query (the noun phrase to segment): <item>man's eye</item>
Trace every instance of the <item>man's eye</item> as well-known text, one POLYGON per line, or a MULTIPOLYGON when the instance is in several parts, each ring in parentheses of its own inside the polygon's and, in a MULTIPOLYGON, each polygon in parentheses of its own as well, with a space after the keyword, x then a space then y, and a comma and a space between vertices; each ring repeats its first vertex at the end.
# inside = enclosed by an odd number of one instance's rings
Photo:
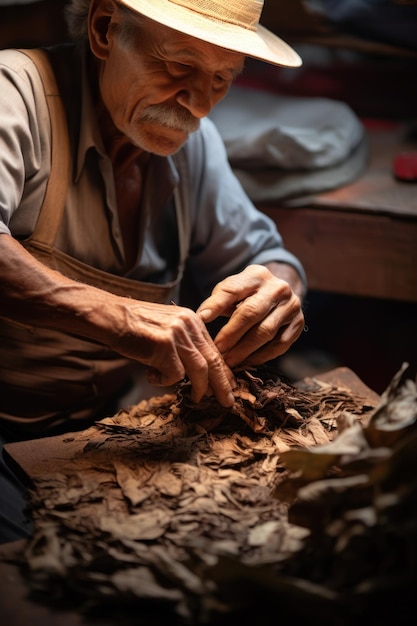
POLYGON ((217 89, 223 89, 228 88, 232 81, 232 79, 230 78, 226 78, 225 76, 221 75, 215 75, 214 78, 214 84, 217 89))
POLYGON ((177 62, 173 62, 168 64, 168 68, 170 73, 177 76, 181 75, 181 76, 185 75, 189 73, 191 69, 189 65, 177 62))
POLYGON ((225 82, 229 82, 224 76, 216 74, 214 77, 215 82, 219 84, 224 84, 225 82))

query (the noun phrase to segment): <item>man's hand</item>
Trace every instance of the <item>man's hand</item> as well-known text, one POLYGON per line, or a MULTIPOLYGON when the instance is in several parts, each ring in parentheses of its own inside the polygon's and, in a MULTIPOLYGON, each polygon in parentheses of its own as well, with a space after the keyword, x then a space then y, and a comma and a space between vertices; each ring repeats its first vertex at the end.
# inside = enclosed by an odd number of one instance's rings
POLYGON ((203 302, 197 313, 184 307, 139 301, 132 298, 121 297, 68 278, 42 264, 25 250, 19 243, 7 235, 0 235, 0 274, 2 278, 2 289, 0 293, 0 309, 3 316, 31 325, 61 330, 99 341, 122 355, 136 360, 149 368, 149 379, 152 384, 171 385, 188 376, 192 386, 193 400, 198 402, 204 394, 212 392, 222 406, 230 406, 234 403, 233 388, 235 383, 231 368, 239 364, 259 364, 283 353, 301 333, 304 323, 300 299, 291 288, 301 293, 301 282, 296 271, 283 264, 271 264, 268 268, 254 264, 238 275, 229 277, 217 285, 210 297, 203 302), (205 325, 219 316, 229 316, 229 320, 213 341, 205 325))
POLYGON ((122 304, 123 312, 123 323, 118 329, 117 334, 112 336, 112 348, 125 356, 137 360, 148 367, 148 380, 153 385, 171 385, 188 376, 192 387, 192 398, 196 403, 208 392, 213 393, 221 405, 229 407, 234 403, 233 391, 234 377, 214 343, 203 321, 190 309, 182 307, 151 303, 129 299, 124 299, 117 304, 122 304))
POLYGON ((301 307, 302 285, 297 273, 288 266, 275 263, 268 266, 252 265, 240 273, 226 278, 217 285, 210 296, 198 308, 197 313, 205 323, 211 322, 221 315, 230 318, 215 337, 215 344, 230 368, 240 365, 259 365, 285 353, 292 344, 300 335, 304 327, 304 317, 301 307), (280 274, 285 277, 279 279, 280 274))
POLYGON ((135 360, 148 367, 148 377, 151 384, 172 385, 187 376, 191 382, 193 401, 198 402, 204 394, 213 392, 221 405, 228 407, 234 403, 233 392, 234 378, 200 317, 190 309, 178 306, 157 304, 119 296, 68 278, 42 264, 9 235, 0 235, 0 275, 2 279, 2 287, 0 291, 0 309, 1 315, 22 323, 76 334, 102 343, 122 355, 135 360))

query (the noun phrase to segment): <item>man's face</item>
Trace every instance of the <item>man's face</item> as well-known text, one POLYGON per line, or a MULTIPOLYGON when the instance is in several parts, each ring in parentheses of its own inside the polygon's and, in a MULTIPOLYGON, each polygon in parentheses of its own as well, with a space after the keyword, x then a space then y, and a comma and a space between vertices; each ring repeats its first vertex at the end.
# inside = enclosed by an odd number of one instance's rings
POLYGON ((197 130, 201 118, 208 115, 215 104, 225 96, 233 80, 243 69, 244 55, 225 50, 146 19, 138 29, 138 36, 129 46, 123 45, 117 33, 109 35, 108 55, 102 64, 99 78, 101 97, 117 129, 129 138, 132 143, 146 151, 165 156, 175 153, 183 144, 191 132, 197 130))

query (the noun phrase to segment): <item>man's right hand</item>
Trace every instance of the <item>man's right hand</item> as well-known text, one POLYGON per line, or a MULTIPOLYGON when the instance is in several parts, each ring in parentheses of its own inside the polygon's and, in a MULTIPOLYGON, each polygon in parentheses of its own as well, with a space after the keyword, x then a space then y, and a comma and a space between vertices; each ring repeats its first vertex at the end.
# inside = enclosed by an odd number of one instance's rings
POLYGON ((149 382, 154 385, 170 385, 188 377, 192 387, 192 399, 198 403, 204 395, 213 393, 221 405, 227 407, 232 406, 234 399, 233 393, 234 377, 214 343, 201 319, 190 309, 179 306, 158 304, 140 301, 122 299, 122 323, 112 338, 112 349, 147 366, 149 382))
POLYGON ((213 393, 222 406, 229 407, 234 403, 233 391, 234 377, 209 334, 203 321, 190 309, 179 306, 156 304, 119 296, 68 278, 44 265, 26 251, 22 245, 8 235, 2 234, 0 238, 0 274, 2 285, 0 296, 0 315, 22 323, 76 334, 102 343, 123 356, 133 359, 148 367, 149 382, 156 385, 171 385, 188 377, 192 386, 192 399, 198 403, 204 395, 213 393))

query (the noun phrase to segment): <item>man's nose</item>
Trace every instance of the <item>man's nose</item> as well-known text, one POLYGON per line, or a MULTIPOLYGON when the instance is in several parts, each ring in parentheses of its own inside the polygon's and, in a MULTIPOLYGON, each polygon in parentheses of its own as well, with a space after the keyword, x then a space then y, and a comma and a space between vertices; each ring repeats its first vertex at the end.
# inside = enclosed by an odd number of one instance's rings
POLYGON ((176 99, 178 103, 188 110, 195 117, 199 119, 207 116, 211 110, 221 97, 216 95, 212 87, 211 81, 200 81, 187 84, 178 93, 176 99))

